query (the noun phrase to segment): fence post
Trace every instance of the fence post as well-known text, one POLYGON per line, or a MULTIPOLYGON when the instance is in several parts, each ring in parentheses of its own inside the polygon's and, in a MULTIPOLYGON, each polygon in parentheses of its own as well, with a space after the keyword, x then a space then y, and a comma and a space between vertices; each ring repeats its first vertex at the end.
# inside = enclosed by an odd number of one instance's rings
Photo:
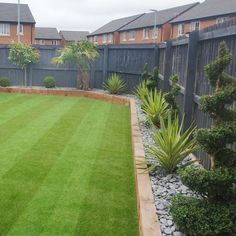
POLYGON ((184 103, 183 112, 185 115, 184 125, 184 129, 187 129, 191 124, 193 120, 194 100, 194 93, 195 79, 197 59, 198 46, 199 38, 199 31, 195 31, 190 34, 189 40, 188 51, 187 59, 186 80, 185 86, 184 103))
POLYGON ((103 82, 107 79, 108 71, 108 55, 109 51, 107 50, 109 50, 108 45, 105 45, 104 48, 104 54, 103 69, 103 82))
POLYGON ((169 91, 170 87, 169 80, 171 76, 172 70, 172 41, 167 41, 166 46, 166 51, 165 62, 164 75, 163 88, 164 92, 165 92, 169 91))

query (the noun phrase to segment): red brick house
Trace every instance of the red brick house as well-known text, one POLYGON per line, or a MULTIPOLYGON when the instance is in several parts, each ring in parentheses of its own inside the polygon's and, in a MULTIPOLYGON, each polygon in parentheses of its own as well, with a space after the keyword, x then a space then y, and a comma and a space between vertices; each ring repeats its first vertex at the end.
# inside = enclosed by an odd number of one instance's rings
MULTIPOLYGON (((7 3, 0 3, 0 44, 9 44, 13 42, 17 42, 18 35, 17 34, 18 11, 18 6, 17 4, 7 3)), ((28 5, 26 4, 20 4, 21 13, 20 16, 20 41, 26 44, 33 44, 34 42, 35 30, 35 21, 33 16, 28 5)))
POLYGON ((115 44, 119 44, 120 42, 120 35, 119 30, 126 25, 132 22, 142 16, 144 14, 138 14, 140 15, 136 15, 119 19, 114 20, 108 23, 95 31, 88 35, 88 40, 98 45, 115 44))
POLYGON ((35 30, 35 44, 38 45, 61 45, 61 36, 59 34, 57 29, 56 28, 42 27, 36 27, 35 30))
POLYGON ((62 39, 61 44, 64 45, 67 43, 76 42, 84 40, 87 40, 87 35, 88 37, 89 33, 88 31, 67 31, 63 30, 59 32, 61 39, 62 39))
POLYGON ((120 44, 143 44, 158 43, 166 41, 170 39, 171 35, 171 26, 170 21, 193 8, 200 3, 193 3, 191 4, 185 5, 177 7, 149 13, 144 14, 140 17, 120 29, 119 28, 120 38, 120 44), (156 22, 156 27, 154 26, 156 22))
POLYGON ((202 3, 196 6, 178 17, 171 21, 172 26, 171 37, 173 39, 189 33, 195 30, 200 30, 205 28, 219 23, 223 23, 224 21, 229 20, 236 17, 236 0, 207 0, 202 3))

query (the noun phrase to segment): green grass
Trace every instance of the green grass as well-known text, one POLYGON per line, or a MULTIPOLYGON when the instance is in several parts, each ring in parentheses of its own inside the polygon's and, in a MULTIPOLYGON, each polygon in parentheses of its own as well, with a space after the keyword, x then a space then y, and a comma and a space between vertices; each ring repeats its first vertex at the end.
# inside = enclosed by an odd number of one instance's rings
POLYGON ((58 235, 125 236, 138 235, 138 229, 131 144, 130 115, 128 107, 116 105, 91 99, 66 97, 6 94, 0 94, 0 235, 25 236, 46 235, 51 236, 58 235))

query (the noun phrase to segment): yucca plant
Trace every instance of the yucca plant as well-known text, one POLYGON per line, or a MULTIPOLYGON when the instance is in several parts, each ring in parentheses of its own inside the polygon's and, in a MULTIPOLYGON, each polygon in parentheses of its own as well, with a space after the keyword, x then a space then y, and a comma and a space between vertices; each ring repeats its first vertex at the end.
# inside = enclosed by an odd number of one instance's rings
POLYGON ((160 124, 160 120, 161 116, 164 120, 166 118, 169 111, 168 106, 168 105, 165 100, 163 94, 155 89, 155 90, 149 92, 146 97, 143 101, 141 109, 146 113, 148 120, 149 121, 156 126, 159 126, 160 124))
POLYGON ((172 173, 176 171, 177 167, 189 154, 197 150, 196 140, 192 139, 192 135, 196 128, 195 127, 191 127, 185 131, 182 131, 183 127, 183 118, 180 124, 179 118, 177 117, 173 120, 170 112, 167 119, 160 118, 160 122, 161 128, 160 130, 155 130, 153 135, 153 139, 156 145, 150 146, 149 149, 149 153, 155 157, 158 161, 158 163, 153 165, 150 169, 155 169, 159 166, 164 169, 168 173, 172 173))
POLYGON ((136 88, 135 94, 137 98, 141 100, 141 102, 143 102, 147 96, 149 92, 148 87, 148 82, 145 80, 141 82, 136 88))
POLYGON ((106 91, 107 90, 110 94, 120 94, 126 90, 126 83, 122 80, 120 76, 116 74, 112 74, 110 78, 104 83, 104 87, 106 91))

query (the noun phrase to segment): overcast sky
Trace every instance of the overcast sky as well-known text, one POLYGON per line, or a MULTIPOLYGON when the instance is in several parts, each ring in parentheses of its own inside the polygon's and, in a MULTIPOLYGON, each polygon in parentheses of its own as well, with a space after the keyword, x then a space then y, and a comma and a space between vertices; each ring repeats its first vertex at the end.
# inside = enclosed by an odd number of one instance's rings
MULTIPOLYGON (((163 9, 191 3, 199 1, 197 0, 21 0, 21 3, 28 3, 37 23, 37 26, 46 27, 56 27, 60 30, 84 30, 93 31, 111 20, 118 18, 140 13, 149 12, 149 9, 155 9, 159 10, 163 9)), ((1 2, 17 3, 17 0, 2 0, 1 2)))

